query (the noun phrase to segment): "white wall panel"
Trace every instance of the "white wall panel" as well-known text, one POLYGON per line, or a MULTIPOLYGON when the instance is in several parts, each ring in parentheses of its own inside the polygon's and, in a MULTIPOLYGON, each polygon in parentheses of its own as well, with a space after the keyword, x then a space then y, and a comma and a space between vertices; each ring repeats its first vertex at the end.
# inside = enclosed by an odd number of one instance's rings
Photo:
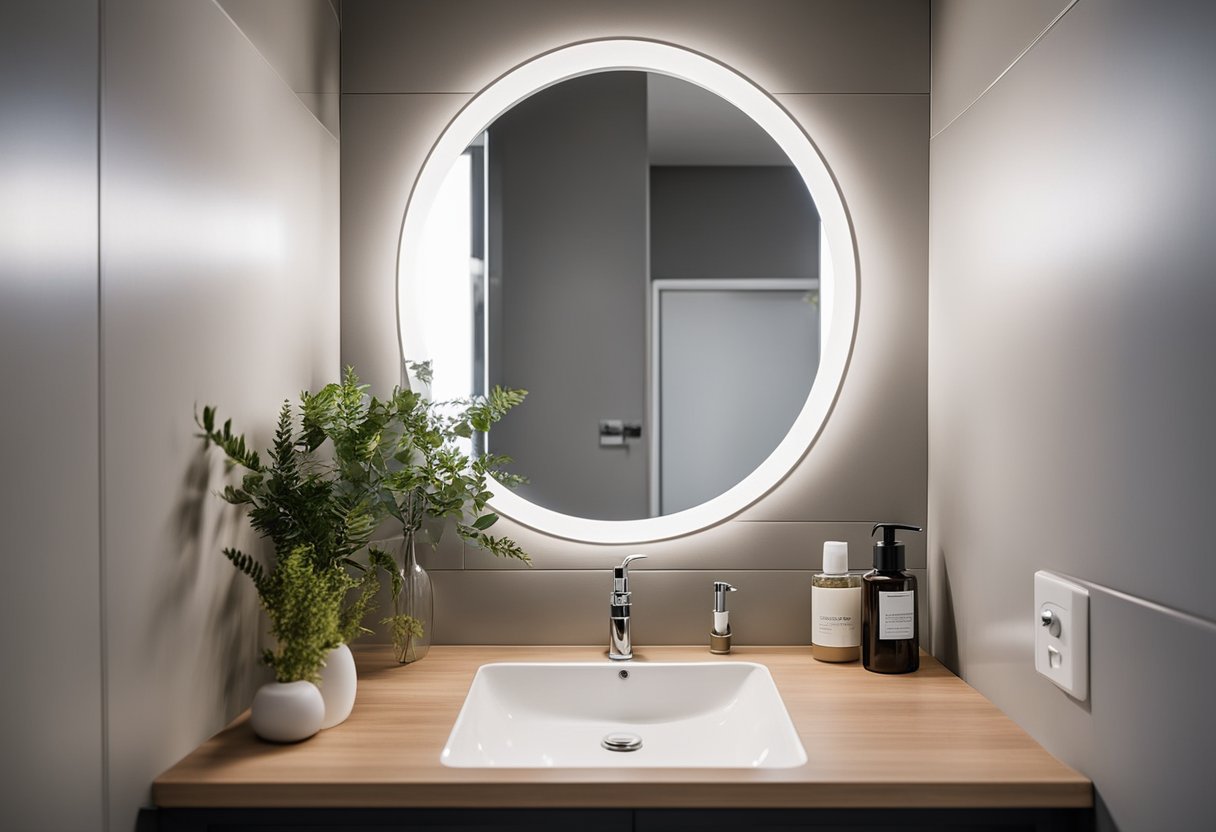
POLYGON ((0 440, 6 473, 0 489, 0 563, 4 570, 0 625, 6 636, 5 672, 0 690, 0 826, 7 830, 92 829, 102 824, 102 740, 99 527, 97 170, 98 12, 95 4, 57 1, 7 5, 0 31, 0 440))
MULTIPOLYGON (((1211 514, 1216 445, 1212 438, 1215 283, 1216 172, 1208 139, 1216 122, 1210 79, 1216 74, 1216 8, 1208 3, 1080 0, 986 95, 931 141, 929 569, 935 586, 935 652, 1056 754, 1094 779, 1103 830, 1214 829, 1216 814, 1206 793, 1212 734, 1206 701, 1213 684, 1209 656, 1216 654, 1216 564, 1201 521, 1211 514), (1033 672, 1033 572, 1048 568, 1091 583, 1091 696, 1085 704, 1070 700, 1033 672)), ((937 21, 934 31, 951 31, 977 48, 1004 49, 1003 14, 937 21)), ((935 64, 935 84, 971 67, 935 64)), ((955 3, 934 10, 952 16, 955 3)))
POLYGON ((251 542, 246 523, 212 496, 222 477, 218 459, 203 460, 192 417, 195 407, 214 402, 261 446, 268 444, 279 402, 338 377, 338 144, 228 18, 212 3, 111 0, 106 4, 102 150, 102 322, 106 599, 107 603, 110 829, 130 829, 154 777, 247 706, 258 671, 256 647, 260 626, 252 587, 219 555, 222 545, 251 542))

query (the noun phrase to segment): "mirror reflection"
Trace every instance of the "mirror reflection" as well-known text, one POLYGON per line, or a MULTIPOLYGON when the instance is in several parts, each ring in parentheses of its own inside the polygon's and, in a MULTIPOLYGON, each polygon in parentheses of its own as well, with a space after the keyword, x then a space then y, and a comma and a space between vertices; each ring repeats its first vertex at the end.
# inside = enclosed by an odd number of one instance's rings
POLYGON ((496 384, 528 389, 528 401, 494 428, 491 450, 514 457, 528 481, 517 493, 538 505, 566 514, 600 520, 630 520, 673 513, 703 503, 736 485, 776 448, 801 410, 816 377, 820 348, 821 229, 817 210, 798 172, 768 135, 738 109, 700 87, 668 76, 635 71, 609 71, 576 77, 540 90, 501 115, 455 162, 427 220, 418 280, 406 286, 407 325, 420 328, 432 362, 436 400, 481 393, 496 384))

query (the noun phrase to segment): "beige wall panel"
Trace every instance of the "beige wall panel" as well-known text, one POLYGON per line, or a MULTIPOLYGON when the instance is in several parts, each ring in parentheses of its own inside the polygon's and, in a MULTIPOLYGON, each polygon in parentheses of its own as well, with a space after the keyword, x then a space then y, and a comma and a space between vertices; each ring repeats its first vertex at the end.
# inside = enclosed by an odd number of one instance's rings
POLYGON ((1216 75, 1216 7, 1206 3, 1079 2, 978 102, 933 140, 931 198, 929 566, 934 578, 936 652, 1054 753, 1095 780, 1101 830, 1211 829, 1216 823, 1207 790, 1211 731, 1207 731, 1212 671, 1206 657, 1216 654, 1216 563, 1197 520, 1211 514, 1216 451, 1210 416, 1216 406, 1210 371, 1216 336, 1213 328, 1216 186, 1209 141, 1216 117, 1209 79, 1216 75), (1090 591, 1091 695, 1084 705, 1069 699, 1033 671, 1033 572, 1047 568, 1098 584, 1090 591))
POLYGON ((0 391, 0 434, 7 473, 0 488, 1 562, 4 572, 0 627, 6 635, 4 680, 0 688, 0 827, 12 831, 98 829, 103 822, 99 524, 97 159, 98 15, 96 4, 57 1, 7 5, 0 29, 0 391))
MULTIPOLYGON (((505 5, 472 3, 351 3, 344 8, 343 151, 343 357, 380 391, 398 381, 395 280, 400 225, 409 188, 434 140, 472 91, 527 56, 568 40, 622 33, 620 21, 634 20, 639 35, 685 33, 681 42, 721 58, 777 92, 828 89, 924 93, 924 84, 890 87, 878 79, 914 52, 926 66, 927 5, 921 4, 758 4, 725 4, 695 15, 686 3, 610 4, 512 6, 520 27, 501 18, 505 5), (893 60, 823 65, 805 38, 822 36, 834 43, 881 47, 895 21, 900 21, 899 50, 883 52, 893 60), (799 30, 797 51, 749 40, 799 30), (462 43, 460 64, 447 54, 455 41, 462 43), (670 20, 671 31, 653 29, 659 19, 670 20)), ((823 539, 849 539, 855 568, 870 565, 869 525, 879 520, 921 523, 925 515, 926 428, 925 423, 928 100, 922 95, 779 95, 779 99, 806 128, 840 181, 857 232, 861 277, 861 320, 853 362, 834 414, 813 452, 784 483, 738 518, 689 537, 641 545, 601 546, 556 539, 503 519, 494 531, 516 538, 536 560, 532 571, 465 547, 464 570, 510 574, 511 585, 541 592, 555 580, 580 583, 568 570, 604 570, 629 552, 647 551, 653 558, 642 570, 817 569, 823 539)), ((439 622, 436 640, 477 639, 496 625, 493 605, 455 599, 455 587, 478 586, 491 578, 455 574, 443 561, 436 583, 469 612, 462 630, 439 622)), ((925 565, 924 542, 909 534, 909 565, 925 565)), ((673 618, 670 638, 685 637, 673 618)))
POLYGON ((555 47, 586 39, 620 36, 652 38, 682 45, 722 60, 772 92, 845 92, 928 93, 928 0, 747 0, 615 0, 611 2, 569 2, 565 0, 347 0, 343 7, 343 91, 355 93, 477 92, 508 68, 555 47))
POLYGON ((837 179, 854 227, 860 277, 857 332, 852 358, 834 410, 812 450, 782 484, 740 516, 744 519, 897 521, 921 525, 925 513, 927 318, 927 107, 922 96, 783 96, 779 98, 815 141, 837 179))
MULTIPOLYGON (((428 570, 441 569, 464 569, 465 543, 455 530, 455 522, 450 520, 443 525, 428 522, 416 539, 415 551, 419 564, 428 570)), ((401 530, 398 525, 394 530, 398 534, 388 537, 378 537, 374 545, 392 554, 396 557, 400 555, 400 546, 402 542, 401 530)))
POLYGON ((608 600, 612 582, 610 571, 568 570, 547 570, 534 572, 468 570, 435 572, 431 575, 434 588, 434 642, 445 644, 583 644, 608 643, 608 600))
MULTIPOLYGON (((419 546, 419 560, 439 587, 448 587, 437 609, 436 643, 446 643, 458 633, 465 643, 478 643, 477 636, 491 639, 499 602, 492 597, 497 591, 543 608, 551 602, 543 600, 554 574, 581 587, 573 572, 593 573, 596 587, 610 586, 609 570, 630 553, 645 553, 648 557, 631 565, 631 574, 641 579, 643 585, 653 583, 656 606, 668 612, 651 615, 648 638, 654 643, 696 643, 684 611, 692 608, 704 614, 704 598, 693 599, 712 580, 735 580, 724 576, 746 574, 756 590, 746 600, 782 613, 752 634, 753 643, 799 643, 800 634, 786 623, 798 619, 796 605, 809 603, 797 595, 788 595, 789 585, 768 576, 797 574, 797 585, 809 587, 809 576, 821 569, 823 540, 842 540, 849 543, 851 571, 863 572, 873 567, 871 524, 853 523, 730 522, 689 537, 655 543, 612 546, 567 542, 555 547, 552 539, 526 529, 515 531, 514 538, 534 557, 532 569, 518 561, 501 559, 467 544, 462 547, 454 534, 445 536, 438 551, 419 546), (455 576, 460 572, 512 573, 499 583, 455 576), (457 630, 445 609, 453 606, 462 620, 457 630)), ((906 543, 908 568, 920 577, 926 593, 924 536, 900 534, 906 543)), ((544 643, 553 637, 527 613, 528 626, 515 628, 519 643, 544 643)), ((368 641, 389 642, 388 633, 378 626, 368 641)), ((388 610, 391 604, 386 586, 378 600, 380 610, 388 610)), ((928 602, 922 602, 923 633, 927 633, 928 602)), ((399 539, 383 541, 392 552, 399 539)))
MULTIPOLYGON (((440 537, 438 544, 433 546, 420 540, 415 549, 418 563, 430 574, 442 571, 458 571, 465 568, 465 544, 450 527, 440 537)), ((379 573, 380 590, 374 600, 375 609, 365 617, 364 626, 372 632, 363 636, 368 642, 389 643, 393 640, 387 627, 380 623, 382 619, 392 613, 391 583, 384 574, 379 573)), ((379 540, 374 544, 402 562, 402 556, 400 550, 401 536, 379 540)))
MULTIPOLYGON (((823 541, 838 540, 848 542, 850 569, 869 569, 873 562, 871 523, 825 522, 730 521, 682 538, 639 544, 604 545, 570 541, 558 542, 533 530, 514 526, 510 535, 533 557, 533 569, 600 569, 615 565, 627 555, 638 552, 648 554, 648 560, 638 562, 633 568, 646 570, 763 569, 806 570, 821 567, 823 541)), ((503 560, 472 546, 465 546, 466 569, 514 569, 527 568, 517 561, 503 560)), ((924 535, 900 533, 906 543, 908 567, 924 568, 925 563, 924 535)), ((504 520, 494 527, 495 534, 506 527, 504 520)))
MULTIPOLYGON (((733 584, 739 590, 728 595, 733 644, 772 644, 809 645, 811 634, 810 586, 814 571, 773 570, 765 571, 736 570, 728 571, 647 572, 632 585, 634 643, 707 644, 712 623, 713 583, 720 580, 733 584)), ((927 647, 928 603, 924 570, 910 570, 918 579, 919 601, 918 610, 923 644, 927 647)), ((607 629, 607 610, 603 629, 607 629)), ((610 589, 610 579, 604 584, 610 589)))
MULTIPOLYGON (((823 541, 840 539, 849 543, 850 569, 862 573, 873 566, 871 523, 729 522, 689 537, 654 543, 607 546, 566 541, 557 546, 552 539, 527 529, 516 529, 514 539, 534 557, 531 569, 517 560, 501 559, 461 541, 454 533, 445 534, 437 551, 419 545, 419 561, 436 582, 476 592, 485 584, 474 581, 466 585, 450 575, 436 576, 434 572, 473 571, 522 573, 507 587, 525 586, 530 594, 546 592, 546 575, 577 571, 594 572, 597 584, 603 584, 610 570, 628 554, 645 552, 647 559, 631 564, 631 573, 646 582, 655 581, 661 607, 682 610, 677 595, 686 584, 678 575, 692 572, 688 585, 700 587, 704 580, 734 580, 707 576, 741 573, 761 576, 796 573, 806 578, 821 569, 823 541)), ((695 642, 681 612, 652 617, 651 642, 678 643, 695 642)), ((923 535, 905 534, 908 567, 924 579, 925 549, 923 535)), ((484 594, 466 599, 450 595, 438 609, 445 619, 444 606, 457 604, 463 615, 476 619, 487 600, 484 594)), ((436 631, 436 639, 445 640, 454 632, 486 634, 485 621, 468 620, 458 632, 441 625, 436 631)), ((772 583, 766 577, 750 598, 769 601, 777 611, 786 609, 780 595, 768 595, 772 583)), ((545 631, 536 627, 519 631, 520 643, 545 643, 545 631)), ((798 643, 793 630, 768 628, 757 632, 782 632, 782 643, 798 643)), ((379 610, 388 610, 392 604, 385 586, 378 599, 379 610)), ((369 641, 386 642, 391 639, 379 625, 369 641)), ((398 538, 381 543, 394 553, 398 538)), ((704 598, 695 607, 703 614, 704 598)))
POLYGON ((341 275, 341 348, 343 365, 353 365, 363 380, 382 396, 401 381, 396 292, 398 245, 409 191, 434 141, 469 97, 465 95, 372 96, 344 95, 341 200, 341 275))
POLYGON ((931 134, 936 134, 973 103, 1064 10, 1074 4, 1074 0, 932 0, 932 95, 931 134))
POLYGON ((105 586, 107 608, 110 829, 131 829, 153 777, 248 705, 255 677, 259 621, 252 587, 218 553, 223 545, 251 543, 246 523, 212 496, 222 477, 218 458, 202 459, 191 416, 196 406, 214 403, 261 447, 270 440, 278 403, 335 378, 338 371, 338 146, 220 9, 211 3, 111 0, 106 4, 102 151, 102 284, 105 586))
MULTIPOLYGON (((547 570, 528 574, 511 571, 452 571, 435 573, 435 641, 446 644, 601 644, 607 645, 612 570, 547 570)), ((729 600, 735 644, 810 644, 810 582, 814 571, 760 570, 683 571, 631 570, 633 633, 635 644, 706 644, 712 621, 712 583, 722 579, 740 588, 729 600)), ((928 591, 924 570, 912 570, 923 592, 919 608, 923 644, 928 647, 928 591)))

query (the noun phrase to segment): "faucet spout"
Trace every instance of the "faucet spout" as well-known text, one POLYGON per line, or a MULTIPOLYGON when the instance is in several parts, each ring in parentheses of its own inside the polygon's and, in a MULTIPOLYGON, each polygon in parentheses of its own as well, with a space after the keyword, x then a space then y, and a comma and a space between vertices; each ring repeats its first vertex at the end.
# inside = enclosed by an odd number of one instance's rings
POLYGON ((613 583, 610 604, 610 620, 608 657, 613 660, 630 660, 633 656, 630 624, 631 608, 631 596, 628 579, 628 567, 632 561, 647 557, 641 554, 634 554, 625 558, 620 567, 614 568, 613 583))

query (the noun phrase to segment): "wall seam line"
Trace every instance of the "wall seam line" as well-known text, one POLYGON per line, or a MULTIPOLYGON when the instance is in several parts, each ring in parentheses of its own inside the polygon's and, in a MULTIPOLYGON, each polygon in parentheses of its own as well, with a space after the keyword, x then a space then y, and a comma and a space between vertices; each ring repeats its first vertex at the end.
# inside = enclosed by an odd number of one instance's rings
MULTIPOLYGON (((932 93, 927 91, 781 91, 776 92, 765 90, 766 94, 773 97, 806 95, 813 96, 928 96, 932 93)), ((453 90, 439 91, 432 90, 406 91, 365 91, 341 90, 341 96, 382 96, 431 95, 459 95, 474 96, 479 94, 481 90, 469 91, 457 91, 453 90)))
MULTIPOLYGON (((271 72, 288 90, 295 98, 301 107, 305 109, 313 120, 335 139, 339 138, 301 98, 301 94, 316 95, 323 95, 327 93, 302 92, 295 91, 257 45, 221 4, 218 0, 212 0, 212 4, 230 23, 271 72)), ((341 83, 339 70, 339 92, 334 94, 341 95, 341 83)), ((339 24, 339 45, 341 40, 341 29, 339 24)), ((339 47, 339 63, 340 61, 340 45, 339 47)))
POLYGON ((1194 613, 1189 612, 1154 601, 1102 584, 1079 577, 1062 573, 1055 573, 1084 585, 1091 587, 1128 603, 1144 607, 1158 613, 1207 629, 1216 630, 1216 621, 1194 613))
POLYGON ((97 403, 98 565, 99 626, 98 631, 100 704, 101 774, 101 829, 105 832, 111 830, 109 693, 108 654, 108 625, 105 501, 105 423, 103 309, 103 218, 102 214, 103 136, 103 95, 105 75, 105 24, 106 0, 98 0, 97 11, 97 126, 96 131, 97 281, 96 287, 97 315, 97 403))
MULTIPOLYGON (((588 567, 574 566, 537 567, 530 569, 521 568, 473 567, 464 568, 454 567, 448 568, 424 567, 429 574, 475 574, 482 575, 576 573, 596 573, 608 575, 613 569, 613 565, 588 567)), ((631 574, 663 574, 743 572, 752 573, 767 573, 772 572, 817 574, 823 570, 820 566, 812 564, 808 566, 774 567, 739 566, 700 566, 653 568, 631 567, 631 574)), ((870 570, 870 566, 849 567, 849 572, 862 572, 870 570)), ((906 569, 914 571, 928 571, 926 566, 907 565, 906 569)))
POLYGON ((791 524, 806 525, 851 524, 867 526, 873 526, 875 521, 867 519, 815 519, 811 520, 793 519, 779 519, 758 518, 756 519, 734 519, 725 522, 737 524, 791 524))
POLYGON ((1013 60, 1009 65, 996 76, 974 99, 939 130, 930 136, 930 142, 939 136, 972 108, 1010 72, 1016 64, 1032 50, 1080 0, 1070 0, 1067 6, 1058 13, 1047 25, 1013 60))

